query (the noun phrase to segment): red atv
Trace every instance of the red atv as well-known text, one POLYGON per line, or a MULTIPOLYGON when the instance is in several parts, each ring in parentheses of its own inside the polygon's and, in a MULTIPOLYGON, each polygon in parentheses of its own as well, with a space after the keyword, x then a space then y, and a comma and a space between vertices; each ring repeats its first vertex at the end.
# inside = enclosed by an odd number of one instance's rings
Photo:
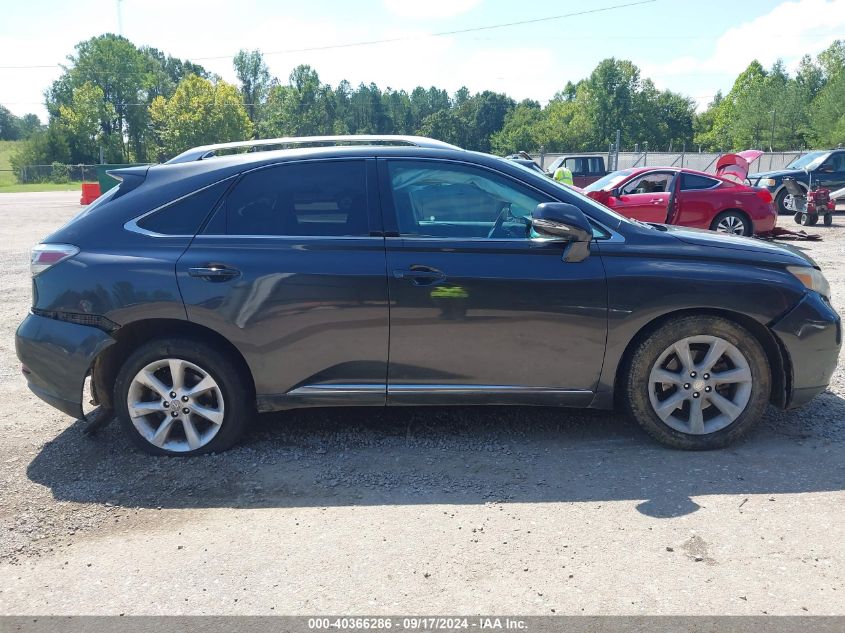
POLYGON ((794 213, 795 222, 804 226, 812 226, 818 224, 819 216, 823 216, 823 222, 825 226, 831 226, 836 202, 830 198, 830 189, 810 185, 810 191, 805 194, 803 190, 792 177, 785 177, 783 181, 788 194, 784 201, 784 206, 794 213))

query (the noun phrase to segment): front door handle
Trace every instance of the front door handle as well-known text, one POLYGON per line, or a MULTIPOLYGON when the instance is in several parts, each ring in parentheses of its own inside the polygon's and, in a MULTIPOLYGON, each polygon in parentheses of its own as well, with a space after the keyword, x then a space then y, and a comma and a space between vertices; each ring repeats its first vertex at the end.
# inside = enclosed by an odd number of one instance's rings
POLYGON ((210 281, 225 281, 237 277, 241 274, 239 270, 229 266, 220 264, 208 264, 203 267, 195 267, 189 268, 188 272, 191 277, 195 277, 210 281))
POLYGON ((446 275, 442 271, 426 266, 412 266, 408 269, 394 269, 393 274, 396 279, 406 279, 411 281, 414 285, 421 286, 434 284, 445 279, 446 275))

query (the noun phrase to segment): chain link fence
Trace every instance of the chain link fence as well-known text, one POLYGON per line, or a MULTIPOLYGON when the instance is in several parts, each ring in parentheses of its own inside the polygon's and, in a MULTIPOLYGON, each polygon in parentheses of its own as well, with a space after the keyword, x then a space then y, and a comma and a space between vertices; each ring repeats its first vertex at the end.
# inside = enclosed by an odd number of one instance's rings
POLYGON ((90 164, 86 165, 82 164, 72 165, 61 163, 53 163, 49 165, 27 165, 15 170, 6 170, 13 174, 17 182, 21 184, 38 183, 62 183, 86 181, 97 181, 96 165, 90 164))
MULTIPOLYGON (((713 173, 717 159, 724 153, 712 152, 666 152, 628 151, 616 153, 605 151, 585 152, 532 154, 532 158, 546 170, 560 156, 603 156, 609 169, 616 163, 616 169, 647 166, 680 167, 713 173)), ((16 170, 0 170, 0 178, 4 175, 13 176, 18 183, 62 183, 88 181, 97 182, 97 165, 89 164, 70 165, 61 163, 54 163, 49 165, 28 165, 16 170)), ((766 152, 751 165, 751 172, 776 170, 781 169, 806 152, 799 151, 766 152)))
MULTIPOLYGON (((594 156, 599 155, 605 157, 606 165, 610 166, 614 164, 613 158, 618 155, 617 169, 648 166, 673 167, 681 167, 706 172, 714 172, 716 161, 726 152, 650 152, 646 150, 620 152, 616 155, 606 150, 602 151, 588 152, 532 154, 532 158, 546 170, 556 159, 562 156, 594 156)), ((787 152, 766 152, 751 164, 751 172, 769 171, 781 169, 797 158, 803 155, 806 151, 789 151, 787 152)))

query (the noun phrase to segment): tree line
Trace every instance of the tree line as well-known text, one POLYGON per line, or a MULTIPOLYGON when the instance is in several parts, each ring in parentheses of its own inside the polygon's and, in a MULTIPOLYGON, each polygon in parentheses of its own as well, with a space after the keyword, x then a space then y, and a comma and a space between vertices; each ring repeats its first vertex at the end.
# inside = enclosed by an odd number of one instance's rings
POLYGON ((623 149, 645 144, 652 149, 738 150, 753 147, 780 150, 845 143, 845 42, 838 40, 815 58, 805 55, 793 77, 779 61, 768 70, 755 60, 740 74, 727 94, 718 93, 706 109, 697 113, 695 101, 681 94, 657 88, 631 61, 612 58, 601 61, 587 78, 568 83, 545 105, 531 99, 518 102, 506 94, 486 90, 472 94, 465 86, 453 94, 436 87, 418 87, 409 92, 362 83, 355 87, 343 80, 336 87, 322 82, 316 70, 304 64, 294 68, 285 83, 272 76, 260 51, 240 51, 232 61, 238 85, 232 85, 194 62, 178 59, 152 47, 137 46, 124 37, 107 34, 79 43, 59 78, 44 93, 49 120, 43 125, 33 113, 17 118, 0 105, 0 139, 26 139, 13 159, 13 166, 54 163, 81 164, 161 161, 195 145, 255 138, 333 134, 417 134, 437 138, 469 149, 504 154, 522 150, 569 151, 606 149, 620 129, 623 149))

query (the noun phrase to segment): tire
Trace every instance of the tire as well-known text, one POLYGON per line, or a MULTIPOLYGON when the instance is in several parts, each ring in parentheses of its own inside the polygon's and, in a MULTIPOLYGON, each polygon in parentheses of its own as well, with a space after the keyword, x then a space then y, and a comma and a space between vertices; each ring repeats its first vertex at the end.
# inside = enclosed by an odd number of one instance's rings
POLYGON ((730 210, 722 212, 717 215, 711 223, 710 230, 720 232, 737 235, 750 236, 753 234, 753 228, 749 219, 743 212, 730 210))
POLYGON ((818 222, 818 215, 814 214, 805 213, 795 214, 800 217, 796 221, 803 226, 815 226, 818 222))
POLYGON ((748 330, 724 318, 709 316, 687 316, 673 319, 663 324, 637 345, 626 366, 627 375, 623 379, 625 402, 630 413, 644 430, 664 445, 685 450, 709 450, 727 446, 748 432, 762 417, 770 397, 771 379, 768 361, 761 345, 748 330), (676 345, 689 350, 693 369, 684 371, 676 345), (709 353, 717 353, 723 344, 725 349, 711 370, 704 363, 709 353), (726 383, 718 379, 719 374, 736 377, 736 382, 726 383), (701 412, 700 423, 692 416, 696 405, 701 412), (658 378, 676 382, 658 382, 658 378))
POLYGON ((824 221, 823 219, 824 226, 828 227, 832 226, 833 222, 833 217, 831 213, 828 213, 824 215, 824 221))
POLYGON ((785 200, 788 193, 786 189, 782 189, 776 196, 774 200, 776 207, 777 211, 779 215, 790 214, 791 212, 785 205, 785 200))
POLYGON ((137 447, 150 454, 187 456, 226 450, 238 441, 252 412, 249 389, 243 377, 229 358, 202 341, 186 338, 153 340, 140 347, 125 360, 117 376, 114 391, 115 410, 125 432, 137 447), (173 367, 181 374, 182 386, 173 382, 173 367), (128 401, 131 396, 133 403, 146 405, 130 409, 128 401))
POLYGON ((806 214, 801 212, 796 212, 793 217, 794 221, 798 224, 800 225, 804 225, 806 220, 806 214))

